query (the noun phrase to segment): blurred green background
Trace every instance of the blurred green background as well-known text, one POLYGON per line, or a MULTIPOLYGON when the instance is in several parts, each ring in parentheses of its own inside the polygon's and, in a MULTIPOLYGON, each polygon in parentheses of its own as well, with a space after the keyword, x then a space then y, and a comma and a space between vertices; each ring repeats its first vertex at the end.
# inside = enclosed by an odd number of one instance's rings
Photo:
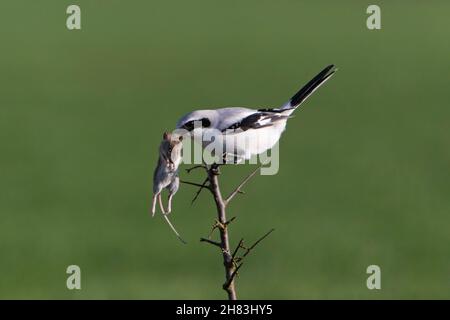
MULTIPOLYGON (((174 199, 172 219, 189 244, 180 245, 161 217, 149 217, 152 177, 162 132, 173 128, 178 117, 195 108, 233 106, 279 106, 327 64, 334 63, 340 68, 337 74, 309 100, 289 123, 280 145, 280 172, 274 176, 257 176, 229 208, 229 216, 238 216, 230 231, 233 245, 243 236, 251 242, 271 228, 277 229, 247 260, 237 281, 239 298, 311 299, 450 298, 450 147, 449 142, 450 26, 448 1, 375 1, 382 9, 382 30, 370 31, 366 27, 368 1, 148 1, 35 1, 7 0, 1 2, 0 119, 0 298, 80 299, 103 298, 172 299, 203 299, 226 298, 221 288, 224 279, 222 260, 216 249, 197 241, 208 233, 215 217, 213 200, 204 192, 196 204, 189 206, 196 189, 184 184, 174 199), (82 31, 66 30, 66 7, 76 2, 82 9, 82 31), (82 291, 66 289, 66 267, 72 263, 82 267, 82 291), (382 272, 382 290, 366 289, 366 266, 378 264, 382 272)), ((226 194, 252 166, 225 167, 221 178, 226 194)), ((182 170, 182 178, 201 182, 202 172, 187 174, 182 170)))

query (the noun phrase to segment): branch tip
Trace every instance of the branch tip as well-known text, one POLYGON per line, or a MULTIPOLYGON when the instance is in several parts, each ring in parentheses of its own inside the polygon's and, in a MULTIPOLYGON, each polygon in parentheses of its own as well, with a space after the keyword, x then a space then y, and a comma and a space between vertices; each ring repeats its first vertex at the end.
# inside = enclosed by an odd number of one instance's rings
POLYGON ((206 171, 207 167, 204 165, 197 165, 195 166, 194 166, 190 168, 185 169, 188 174, 192 171, 199 168, 204 168, 206 171))
POLYGON ((222 248, 221 244, 218 242, 214 241, 210 239, 202 238, 200 238, 200 242, 206 242, 212 245, 216 246, 220 248, 222 248))
POLYGON ((207 183, 209 179, 207 177, 199 188, 191 202, 191 204, 192 206, 197 199, 204 187, 205 188, 206 188, 210 190, 206 185, 206 183, 207 183))
POLYGON ((228 197, 224 200, 225 204, 227 204, 239 193, 244 193, 241 189, 258 171, 262 166, 259 166, 253 171, 245 178, 244 179, 228 197))

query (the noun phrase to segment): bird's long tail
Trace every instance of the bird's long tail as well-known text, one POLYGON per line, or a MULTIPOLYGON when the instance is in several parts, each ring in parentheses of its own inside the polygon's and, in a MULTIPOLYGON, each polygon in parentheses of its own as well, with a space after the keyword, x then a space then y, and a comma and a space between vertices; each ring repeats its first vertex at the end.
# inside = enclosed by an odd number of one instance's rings
POLYGON ((279 110, 292 110, 292 112, 298 107, 317 89, 331 77, 337 70, 334 65, 330 65, 325 68, 319 73, 310 81, 304 86, 286 103, 279 110))

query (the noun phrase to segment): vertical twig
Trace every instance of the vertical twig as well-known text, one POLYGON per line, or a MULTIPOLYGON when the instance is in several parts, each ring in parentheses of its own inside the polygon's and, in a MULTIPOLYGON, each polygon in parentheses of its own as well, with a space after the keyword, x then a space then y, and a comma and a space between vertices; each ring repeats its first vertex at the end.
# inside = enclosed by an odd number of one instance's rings
POLYGON ((226 205, 221 193, 219 185, 218 176, 218 166, 212 166, 207 172, 211 190, 213 194, 217 209, 218 219, 220 224, 219 228, 220 236, 220 241, 223 258, 223 262, 225 269, 225 274, 227 287, 224 284, 224 288, 227 292, 229 300, 236 300, 237 298, 234 281, 234 277, 235 267, 232 256, 229 243, 228 229, 228 225, 226 215, 226 205))
POLYGON ((201 184, 185 181, 180 182, 199 187, 200 189, 197 194, 204 188, 208 189, 213 195, 217 210, 217 219, 212 229, 208 238, 201 238, 200 241, 205 242, 217 247, 221 250, 223 258, 223 262, 225 270, 225 281, 222 287, 227 293, 229 300, 237 300, 235 284, 235 279, 239 270, 243 264, 243 259, 249 254, 251 250, 270 234, 273 230, 271 230, 253 244, 250 248, 245 247, 243 243, 244 239, 241 239, 236 249, 232 252, 230 248, 228 230, 228 225, 236 218, 234 217, 227 221, 226 211, 226 207, 235 196, 239 193, 243 193, 242 188, 256 173, 260 167, 256 169, 245 178, 225 200, 223 197, 220 188, 218 179, 219 171, 218 165, 213 165, 209 167, 205 166, 196 166, 187 171, 200 167, 205 168, 207 175, 207 179, 201 184), (219 229, 220 235, 220 241, 211 240, 211 234, 215 229, 219 229), (240 249, 246 250, 241 257, 237 256, 240 249), (208 186, 205 182, 209 182, 208 186))

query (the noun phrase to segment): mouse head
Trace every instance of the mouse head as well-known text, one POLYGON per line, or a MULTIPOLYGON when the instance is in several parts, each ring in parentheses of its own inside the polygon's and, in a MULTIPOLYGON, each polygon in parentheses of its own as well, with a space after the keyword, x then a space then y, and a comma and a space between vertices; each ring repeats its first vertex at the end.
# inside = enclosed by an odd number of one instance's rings
POLYGON ((164 132, 163 136, 163 140, 160 146, 160 153, 163 159, 166 159, 169 163, 173 165, 177 164, 178 165, 181 161, 181 156, 182 144, 183 136, 174 134, 170 132, 164 132))

